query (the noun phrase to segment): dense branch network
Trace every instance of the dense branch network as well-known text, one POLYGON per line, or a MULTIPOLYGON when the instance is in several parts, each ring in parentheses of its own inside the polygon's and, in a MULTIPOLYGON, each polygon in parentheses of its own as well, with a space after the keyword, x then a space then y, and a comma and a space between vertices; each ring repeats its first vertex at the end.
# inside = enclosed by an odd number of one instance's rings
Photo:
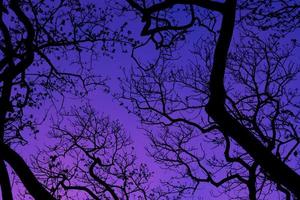
POLYGON ((101 76, 96 74, 86 62, 85 58, 93 59, 101 55, 110 56, 118 49, 125 50, 125 45, 134 45, 134 41, 129 38, 127 34, 123 34, 124 24, 116 30, 110 29, 108 25, 112 23, 112 16, 109 9, 96 7, 93 3, 69 0, 45 1, 17 0, 5 0, 0 2, 0 94, 0 165, 2 198, 8 200, 12 199, 9 176, 6 167, 6 163, 12 168, 24 185, 27 191, 36 199, 53 199, 52 195, 41 185, 21 156, 14 151, 14 146, 20 144, 24 146, 27 142, 23 134, 38 134, 35 118, 39 116, 34 116, 27 111, 31 109, 39 109, 44 102, 57 106, 58 102, 63 102, 65 95, 69 94, 78 98, 83 97, 91 90, 99 86, 105 86, 105 79, 101 76))
POLYGON ((135 9, 144 23, 141 35, 149 35, 158 48, 171 48, 180 42, 179 37, 184 40, 189 30, 194 31, 196 27, 204 28, 209 32, 195 41, 197 48, 191 52, 196 55, 196 61, 187 66, 180 67, 177 61, 162 57, 155 67, 149 68, 138 65, 121 84, 123 92, 120 97, 121 102, 129 100, 132 104, 127 108, 137 114, 145 125, 158 125, 163 133, 159 135, 149 132, 152 143, 151 154, 157 162, 174 169, 182 180, 190 179, 189 186, 185 182, 181 185, 175 181, 169 185, 181 195, 184 191, 196 191, 200 182, 208 182, 216 186, 222 186, 232 198, 243 198, 247 189, 249 199, 259 199, 278 191, 284 192, 286 199, 299 197, 299 180, 297 158, 299 147, 299 137, 297 127, 299 114, 297 105, 298 97, 297 91, 292 89, 291 81, 297 78, 299 70, 298 65, 290 62, 293 57, 293 52, 298 43, 293 41, 289 45, 281 41, 282 33, 275 30, 276 22, 286 20, 280 25, 289 27, 285 33, 294 31, 298 27, 293 25, 297 20, 290 10, 297 9, 297 5, 284 4, 279 1, 256 1, 252 3, 240 2, 229 0, 222 3, 214 1, 130 1, 128 10, 135 9), (210 159, 206 151, 208 147, 214 147, 216 153, 210 159), (192 21, 188 22, 173 18, 177 15, 188 16, 192 21), (254 29, 270 31, 263 36, 267 41, 258 38, 262 36, 254 29), (200 13, 210 13, 215 16, 205 20, 200 13), (240 31, 232 42, 232 34, 235 29, 240 31), (242 14, 235 20, 235 13, 242 14), (215 27, 216 19, 221 28, 215 27), (213 177, 219 177, 220 182, 213 177), (250 26, 255 26, 251 31, 250 26))
POLYGON ((47 149, 39 153, 37 157, 33 159, 34 165, 34 169, 51 193, 58 199, 66 198, 75 199, 87 197, 95 200, 102 199, 147 199, 151 197, 151 193, 149 189, 148 181, 152 174, 145 164, 138 165, 136 159, 130 139, 125 132, 121 124, 117 121, 111 121, 108 117, 101 115, 94 110, 89 104, 80 108, 73 108, 70 112, 63 114, 63 121, 59 121, 54 124, 51 136, 59 141, 47 149))

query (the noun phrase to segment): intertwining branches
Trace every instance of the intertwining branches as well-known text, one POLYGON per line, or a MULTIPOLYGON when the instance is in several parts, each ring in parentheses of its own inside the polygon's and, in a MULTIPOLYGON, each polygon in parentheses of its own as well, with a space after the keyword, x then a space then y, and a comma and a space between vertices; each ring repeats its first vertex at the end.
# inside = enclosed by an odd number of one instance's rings
POLYGON ((143 0, 139 1, 135 1, 129 0, 128 2, 130 5, 122 3, 116 3, 118 9, 124 12, 132 12, 139 16, 144 24, 141 33, 142 36, 148 35, 157 47, 155 48, 174 47, 178 41, 185 40, 186 34, 194 30, 194 27, 201 27, 215 34, 214 29, 217 24, 217 19, 219 15, 217 13, 221 11, 223 6, 221 3, 210 1, 206 2, 189 0, 189 1, 178 0, 174 1, 147 1, 143 0), (204 9, 212 7, 216 9, 204 9))
POLYGON ((94 110, 89 104, 80 108, 74 108, 69 112, 63 114, 63 120, 55 122, 51 132, 51 136, 58 141, 47 150, 40 152, 37 157, 33 158, 34 168, 40 179, 54 196, 59 199, 76 199, 85 197, 91 199, 148 199, 151 195, 148 183, 151 174, 145 164, 138 165, 130 139, 119 122, 110 120, 108 117, 101 115, 94 110))
POLYGON ((101 55, 110 56, 118 49, 123 50, 128 45, 135 45, 134 40, 130 39, 127 34, 123 32, 125 25, 121 25, 114 30, 109 28, 113 18, 110 10, 105 8, 99 8, 93 3, 70 0, 56 0, 38 1, 24 0, 20 1, 12 0, 0 1, 0 32, 1 36, 0 49, 0 105, 0 123, 1 177, 2 195, 4 199, 12 199, 10 184, 4 161, 11 166, 23 183, 30 194, 36 199, 53 199, 37 180, 23 159, 12 149, 12 145, 19 144, 25 145, 27 141, 23 136, 27 131, 34 134, 38 132, 35 121, 35 116, 25 111, 30 108, 39 109, 41 104, 45 102, 56 104, 58 99, 63 100, 64 96, 68 93, 76 97, 83 97, 91 90, 99 86, 105 86, 105 79, 92 71, 91 66, 87 65, 87 58, 89 62, 101 55))
MULTIPOLYGON (((214 42, 203 41, 195 45, 194 56, 198 59, 187 66, 180 67, 176 66, 176 61, 162 62, 154 68, 145 70, 138 67, 124 74, 128 76, 120 84, 123 92, 119 97, 121 101, 127 105, 129 110, 138 116, 143 124, 149 126, 165 127, 160 130, 161 134, 155 134, 156 130, 148 132, 152 143, 149 152, 155 160, 167 168, 171 167, 179 174, 173 178, 175 183, 167 183, 168 187, 172 186, 181 196, 185 191, 188 195, 190 190, 196 191, 201 182, 208 182, 218 187, 222 187, 231 198, 245 198, 245 189, 253 198, 262 198, 276 190, 278 186, 271 181, 269 176, 259 166, 248 153, 241 149, 238 144, 227 136, 220 134, 218 125, 209 119, 204 109, 210 97, 209 88, 209 76, 212 66, 212 53, 214 42), (178 177, 183 181, 182 185, 178 183, 178 177), (131 105, 126 104, 126 100, 131 101, 131 105), (186 183, 186 179, 191 181, 190 185, 186 183), (240 193, 233 193, 234 189, 240 193), (212 148, 215 153, 211 154, 212 148)), ((297 171, 299 167, 296 161, 299 149, 299 137, 296 130, 299 119, 299 113, 297 107, 298 96, 297 91, 292 88, 290 84, 298 76, 299 68, 291 60, 294 44, 281 48, 276 38, 270 38, 267 43, 254 36, 251 40, 243 38, 236 44, 240 48, 231 53, 228 60, 228 69, 226 73, 226 88, 227 93, 226 104, 228 111, 271 151, 284 162, 297 171)))
POLYGON ((262 1, 258 0, 259 1, 254 1, 250 3, 249 1, 238 1, 238 7, 241 12, 239 13, 241 22, 246 24, 252 28, 257 28, 263 31, 271 31, 275 30, 280 36, 284 37, 288 33, 293 32, 299 28, 299 14, 300 6, 299 2, 295 1, 289 1, 289 2, 281 0, 270 1, 270 0, 266 1, 262 1))
MULTIPOLYGON (((248 190, 248 198, 252 199, 263 198, 267 195, 272 195, 272 191, 282 191, 287 199, 299 197, 297 184, 299 180, 297 160, 298 148, 299 139, 297 132, 298 115, 297 108, 298 95, 296 91, 291 89, 290 81, 296 79, 299 70, 297 65, 290 62, 293 57, 293 50, 297 44, 285 45, 280 41, 282 35, 275 30, 270 34, 266 34, 267 41, 260 40, 247 26, 251 25, 257 28, 266 30, 260 22, 256 23, 249 13, 248 21, 242 18, 237 18, 237 22, 243 22, 236 26, 243 32, 236 37, 239 41, 229 50, 236 21, 234 14, 238 11, 244 12, 245 6, 261 5, 269 9, 268 17, 279 21, 285 17, 294 22, 293 15, 273 15, 268 6, 273 2, 256 1, 252 4, 245 3, 241 9, 241 2, 228 0, 224 2, 208 1, 155 1, 149 2, 128 0, 129 5, 138 12, 145 24, 141 35, 149 35, 157 46, 166 48, 171 47, 173 43, 161 44, 153 35, 169 31, 176 34, 177 29, 187 33, 193 26, 180 26, 177 20, 171 22, 170 14, 176 13, 176 8, 197 7, 202 10, 209 10, 215 14, 215 19, 219 20, 220 28, 212 30, 208 40, 197 40, 198 48, 192 52, 200 56, 201 63, 180 68, 178 62, 165 62, 164 58, 153 69, 138 67, 121 83, 123 91, 120 100, 129 100, 133 103, 128 108, 138 115, 143 123, 147 125, 159 125, 165 127, 169 127, 161 137, 150 134, 154 149, 152 154, 156 160, 166 166, 173 166, 179 177, 192 179, 192 185, 186 185, 187 190, 191 189, 196 190, 199 182, 209 182, 217 186, 223 186, 229 195, 238 198, 244 198, 245 192, 229 194, 236 189, 240 191, 248 190), (185 137, 182 129, 175 131, 182 126, 187 126, 207 135, 207 140, 200 137, 199 142, 207 141, 207 145, 220 148, 216 153, 222 150, 224 158, 203 158, 201 145, 198 145, 199 155, 192 149, 188 149, 194 142, 194 136, 189 136, 191 140, 181 139, 185 137), (214 174, 211 169, 225 170, 221 174, 224 178, 220 185, 214 183, 214 179, 208 178, 214 174), (187 160, 182 159, 181 154, 186 151, 192 154, 184 156, 187 160), (211 173, 193 174, 203 172, 202 166, 211 173), (189 160, 189 155, 193 155, 197 158, 193 161, 189 160), (201 162, 196 169, 194 163, 201 162), (179 145, 193 141, 188 145, 179 145), (179 165, 186 170, 179 169, 179 165), (163 26, 162 20, 166 22, 163 26)), ((184 190, 184 184, 177 183, 171 186, 181 194, 184 190)), ((199 21, 198 15, 190 12, 185 13, 199 21)), ((286 32, 291 32, 297 28, 291 23, 284 24, 293 26, 286 32)), ((277 8, 284 5, 276 1, 273 5, 277 8)), ((252 15, 261 14, 253 10, 252 15)), ((263 23, 273 23, 269 19, 263 23)), ((271 24, 269 29, 277 24, 271 24)), ((167 34, 162 37, 168 38, 167 34)))

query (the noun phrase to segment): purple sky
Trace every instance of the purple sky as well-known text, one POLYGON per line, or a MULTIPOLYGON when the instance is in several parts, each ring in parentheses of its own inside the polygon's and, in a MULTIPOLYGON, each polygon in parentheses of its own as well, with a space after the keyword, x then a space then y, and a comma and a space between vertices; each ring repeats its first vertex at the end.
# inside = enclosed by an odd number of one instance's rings
MULTIPOLYGON (((138 118, 132 114, 128 113, 112 96, 112 93, 118 92, 119 88, 119 83, 117 78, 123 75, 120 67, 129 67, 134 64, 129 54, 118 53, 115 54, 113 59, 105 57, 101 57, 94 61, 92 65, 96 72, 104 76, 111 77, 108 83, 111 89, 111 92, 107 94, 101 89, 91 92, 88 96, 88 98, 96 110, 109 116, 113 119, 118 119, 124 126, 126 130, 130 135, 133 141, 138 156, 138 160, 141 162, 147 163, 151 170, 155 172, 153 179, 152 180, 154 186, 159 183, 158 179, 166 178, 166 171, 162 170, 153 160, 153 159, 147 156, 145 148, 149 143, 148 138, 143 134, 145 134, 143 130, 138 128, 140 126, 138 118)), ((18 147, 17 151, 21 153, 24 158, 28 161, 30 156, 35 153, 38 148, 43 148, 44 144, 48 144, 49 140, 47 133, 51 124, 50 120, 51 112, 55 112, 53 108, 46 120, 40 127, 40 132, 35 139, 33 136, 28 136, 29 144, 23 147, 18 147)), ((199 187, 199 194, 195 195, 195 198, 187 198, 190 199, 213 199, 229 199, 225 196, 213 197, 210 192, 217 192, 212 186, 204 184, 199 187)), ((151 58, 155 57, 156 53, 154 47, 150 45, 149 47, 140 50, 140 55, 145 55, 151 59, 151 58)), ((139 35, 141 29, 141 25, 139 21, 134 21, 133 19, 129 25, 132 30, 134 35, 139 35)), ((79 100, 67 100, 64 104, 65 108, 75 105, 79 106, 83 103, 79 100)), ((182 55, 181 64, 184 63, 189 54, 187 49, 183 48, 182 55)), ((198 39, 193 35, 189 37, 187 47, 198 39)), ((49 106, 46 105, 39 110, 32 111, 37 115, 46 110, 49 106)), ((65 64, 61 62, 57 62, 58 65, 65 64)), ((212 151, 210 153, 221 153, 212 151)), ((141 40, 145 40, 147 38, 141 38, 141 40)))
MULTIPOLYGON (((138 162, 146 163, 150 169, 154 173, 151 183, 152 187, 158 186, 161 179, 165 180, 170 176, 172 172, 162 169, 159 165, 155 163, 153 159, 147 155, 145 148, 149 143, 149 140, 142 129, 138 118, 134 115, 130 113, 123 107, 119 103, 112 95, 114 93, 119 91, 119 84, 118 77, 122 77, 123 73, 121 67, 125 67, 129 68, 134 64, 129 53, 127 54, 116 54, 113 59, 105 57, 101 57, 100 59, 94 61, 92 66, 96 69, 97 73, 110 78, 107 84, 111 87, 110 93, 104 92, 102 88, 100 88, 90 93, 87 98, 95 109, 99 112, 109 116, 114 120, 117 119, 123 124, 125 129, 130 135, 133 141, 138 158, 138 162)), ((38 110, 31 111, 40 119, 45 116, 40 113, 44 113, 50 109, 50 111, 45 121, 40 126, 40 133, 35 137, 29 134, 28 139, 29 143, 23 147, 18 147, 17 151, 30 163, 30 156, 34 155, 39 149, 43 149, 44 146, 53 143, 48 134, 51 124, 50 118, 56 116, 54 107, 46 104, 38 110)), ((203 184, 193 199, 227 199, 226 196, 213 197, 210 192, 214 192, 218 195, 217 190, 208 184, 203 184)), ((75 99, 65 99, 64 108, 68 109, 72 106, 81 106, 84 101, 75 99)), ((140 50, 139 54, 147 54, 148 57, 153 58, 155 57, 156 53, 154 46, 150 44, 149 47, 140 50)), ((138 34, 140 30, 138 26, 135 30, 138 34)), ((63 64, 61 62, 57 62, 58 66, 63 64)), ((61 102, 57 102, 58 107, 61 102)))

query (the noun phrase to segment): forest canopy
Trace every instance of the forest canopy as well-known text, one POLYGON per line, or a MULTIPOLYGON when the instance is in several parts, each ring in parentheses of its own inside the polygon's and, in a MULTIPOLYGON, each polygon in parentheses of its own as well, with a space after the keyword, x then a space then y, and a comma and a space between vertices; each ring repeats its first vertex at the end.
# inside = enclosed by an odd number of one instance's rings
POLYGON ((299 93, 299 41, 300 3, 295 1, 270 0, 266 1, 226 0, 128 0, 124 1, 38 0, 0 0, 0 182, 2 199, 50 199, 195 199, 204 197, 210 199, 300 199, 299 124, 300 120, 299 93), (140 127, 133 132, 127 132, 126 127, 140 127), (136 150, 138 145, 143 145, 143 150, 136 150), (110 98, 109 102, 103 101, 106 97, 110 98))

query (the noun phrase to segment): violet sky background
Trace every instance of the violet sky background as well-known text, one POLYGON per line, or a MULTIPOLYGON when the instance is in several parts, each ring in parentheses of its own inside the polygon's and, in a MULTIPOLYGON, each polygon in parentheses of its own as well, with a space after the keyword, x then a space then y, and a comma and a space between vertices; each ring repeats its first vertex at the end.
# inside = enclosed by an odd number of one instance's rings
MULTIPOLYGON (((152 186, 158 185, 160 179, 164 179, 168 177, 169 171, 163 170, 154 162, 152 158, 148 157, 145 148, 149 144, 149 140, 144 134, 143 130, 139 129, 140 125, 138 118, 131 114, 113 98, 112 93, 119 91, 119 84, 118 77, 123 76, 122 67, 128 68, 135 63, 131 60, 130 53, 116 53, 112 59, 107 57, 101 57, 93 62, 93 67, 97 73, 110 78, 108 84, 111 88, 110 93, 106 93, 100 88, 90 93, 87 97, 95 109, 101 113, 110 116, 111 119, 118 119, 123 124, 125 129, 130 135, 134 143, 135 149, 138 157, 138 161, 145 163, 149 166, 150 170, 154 172, 154 176, 151 181, 152 186)), ((29 144, 23 147, 16 147, 17 151, 30 163, 30 156, 36 153, 38 149, 52 141, 47 134, 51 125, 50 116, 55 113, 55 109, 52 107, 46 120, 40 127, 40 132, 36 138, 32 135, 28 135, 29 144)), ((228 199, 227 196, 212 197, 211 192, 217 194, 215 188, 207 184, 203 184, 194 198, 186 198, 189 199, 228 199)), ((139 36, 143 24, 140 21, 130 17, 117 19, 116 25, 127 19, 129 23, 129 29, 133 31, 133 35, 144 41, 147 39, 139 36)), ((154 45, 150 45, 146 48, 139 50, 142 55, 151 59, 156 56, 156 52, 154 45)), ((84 102, 80 100, 76 100, 68 99, 63 106, 67 108, 74 105, 79 106, 84 102)), ((183 48, 181 52, 182 58, 179 60, 180 64, 184 63, 190 54, 187 49, 183 48)), ((48 103, 39 110, 31 111, 37 116, 44 117, 40 113, 44 113, 49 107, 48 103)), ((197 41, 197 37, 187 37, 187 47, 193 43, 197 41)), ((99 1, 95 1, 99 7, 103 6, 103 0, 99 1)), ((294 83, 296 87, 300 84, 299 80, 294 83)), ((66 63, 57 62, 57 65, 63 65, 66 63)), ((297 36, 297 33, 296 33, 289 37, 297 36)), ((212 151, 210 153, 221 153, 212 151)), ((296 55, 294 59, 299 59, 296 55)), ((199 32, 204 30, 199 30, 199 32)))

